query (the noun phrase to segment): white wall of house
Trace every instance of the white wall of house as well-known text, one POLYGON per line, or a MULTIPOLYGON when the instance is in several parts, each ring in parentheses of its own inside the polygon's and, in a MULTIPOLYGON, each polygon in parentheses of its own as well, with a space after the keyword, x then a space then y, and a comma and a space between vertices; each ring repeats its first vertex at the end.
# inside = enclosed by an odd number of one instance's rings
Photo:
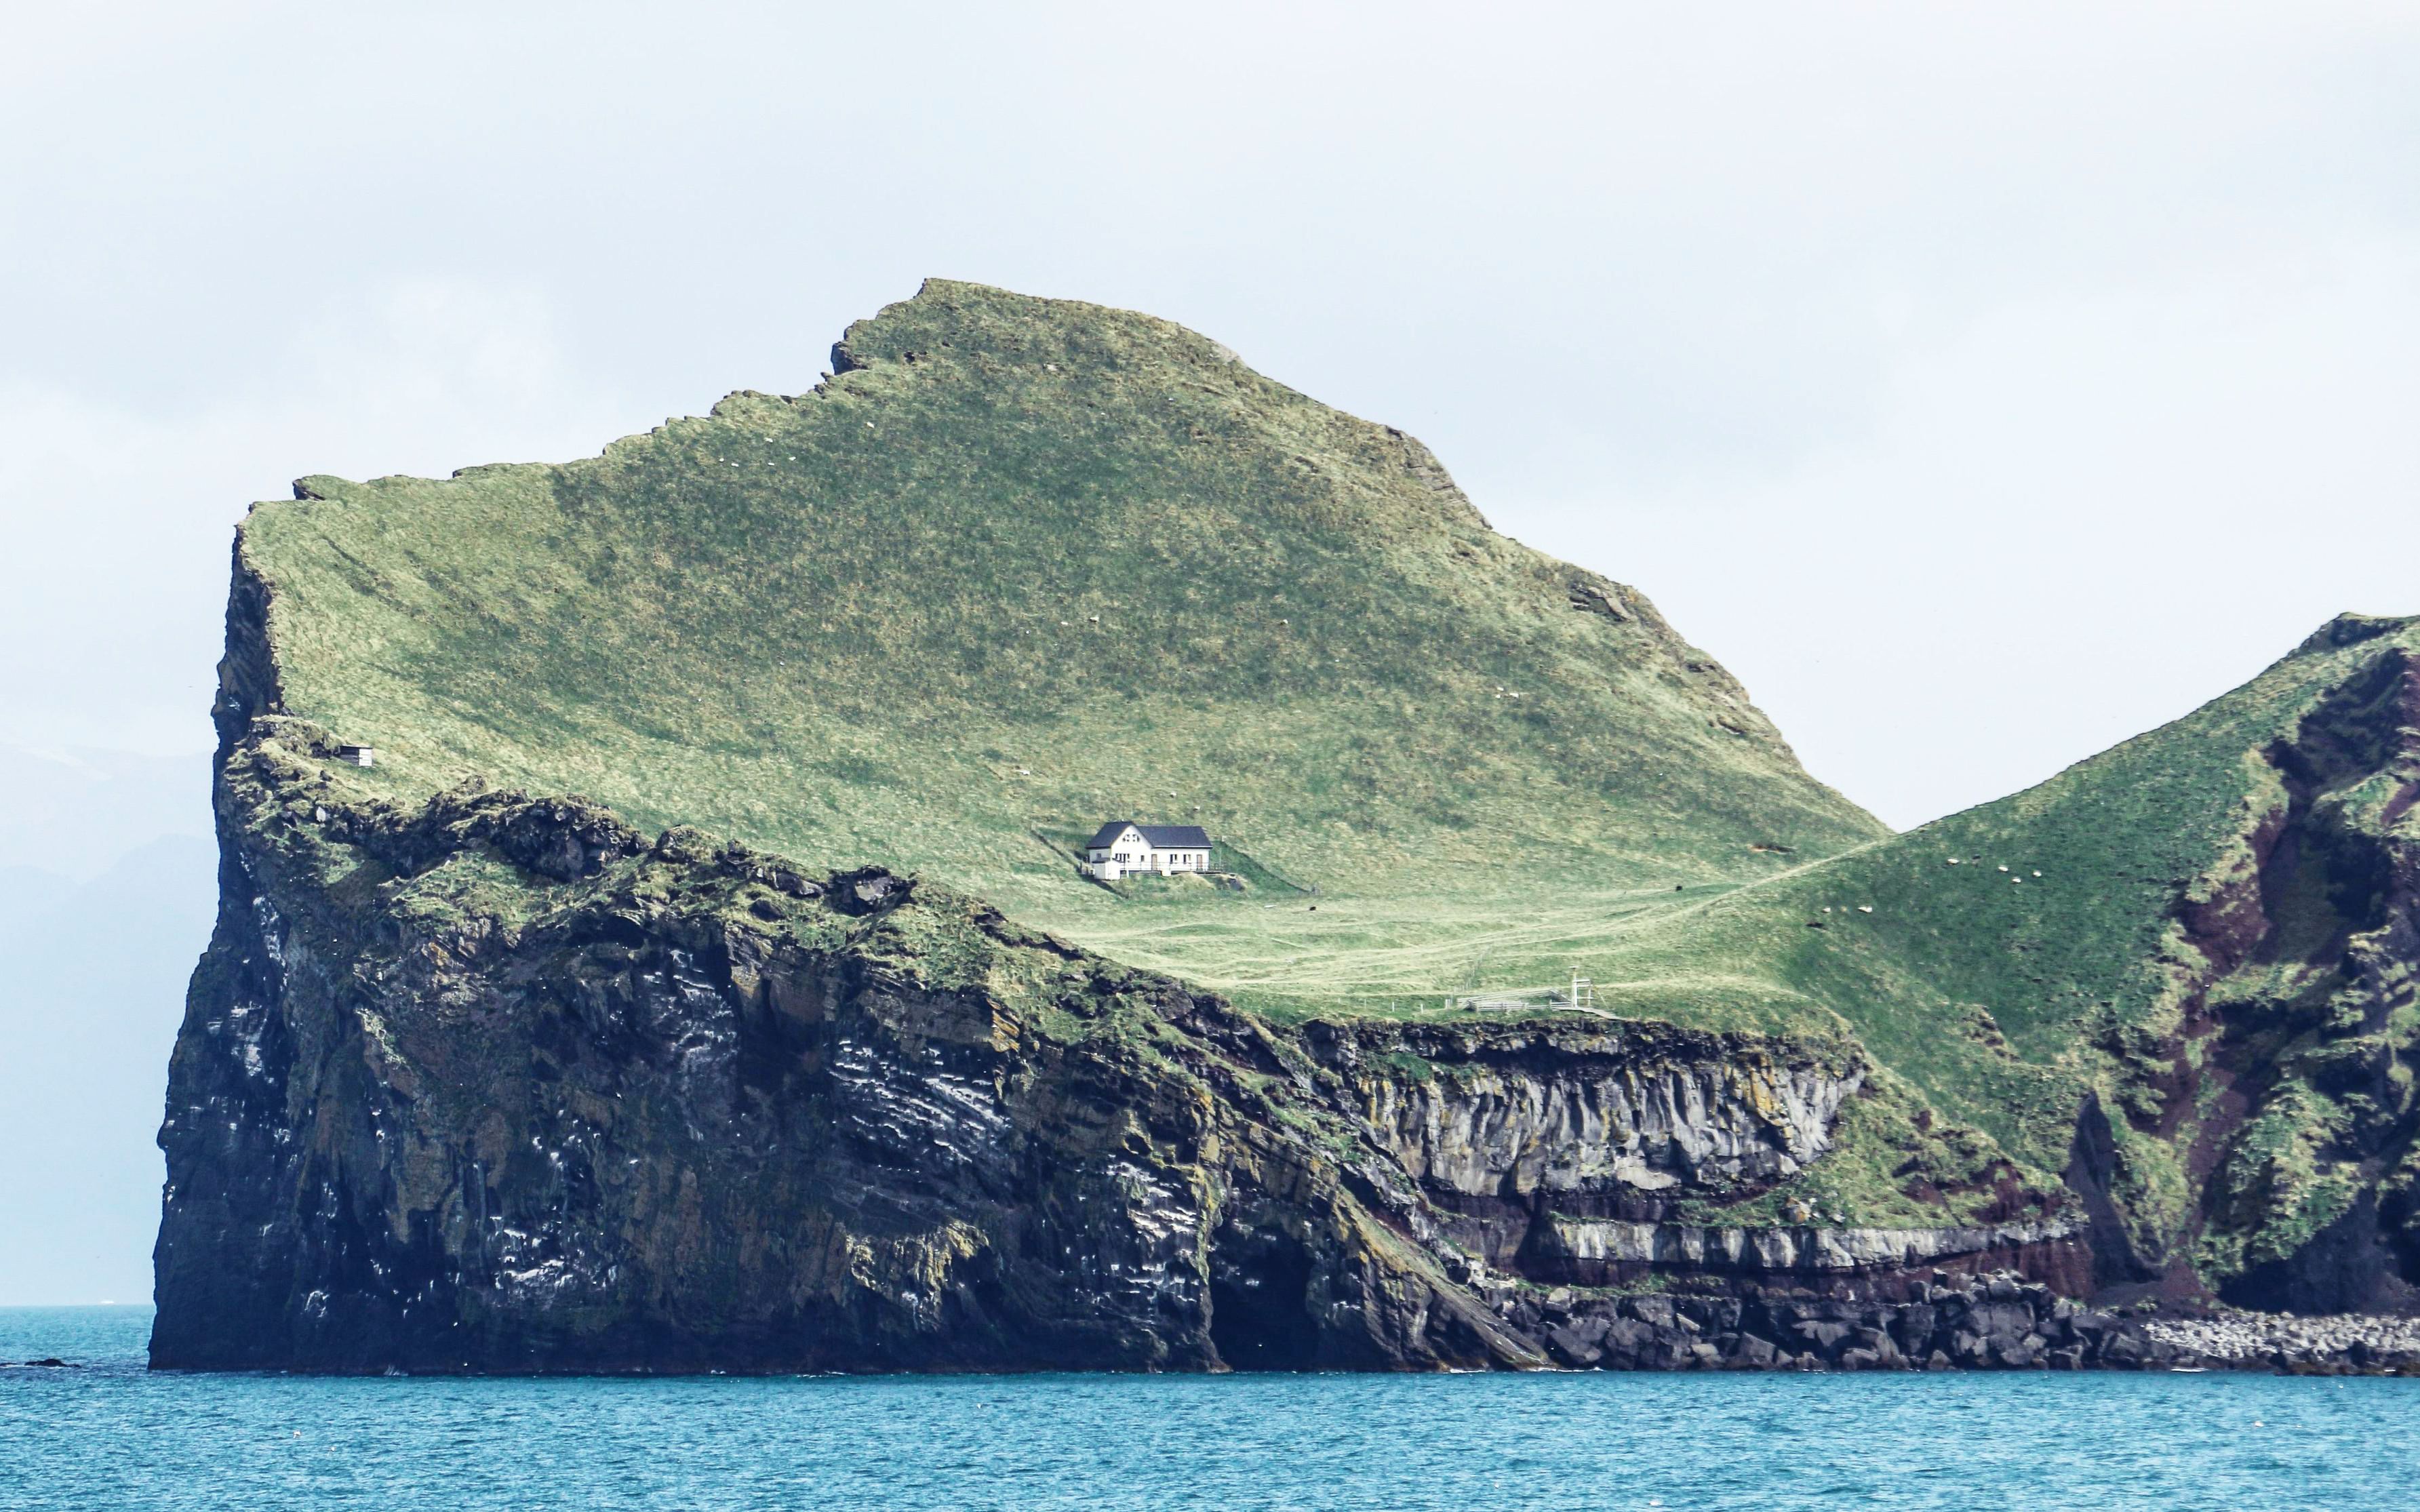
POLYGON ((1205 871, 1207 864, 1207 852, 1198 849, 1156 849, 1150 852, 1150 864, 1154 870, 1168 873, 1205 871))
POLYGON ((1107 845, 1089 849, 1086 857, 1095 874, 1109 881, 1132 873, 1167 874, 1207 872, 1209 856, 1207 849, 1188 847, 1157 848, 1154 846, 1131 825, 1107 845))

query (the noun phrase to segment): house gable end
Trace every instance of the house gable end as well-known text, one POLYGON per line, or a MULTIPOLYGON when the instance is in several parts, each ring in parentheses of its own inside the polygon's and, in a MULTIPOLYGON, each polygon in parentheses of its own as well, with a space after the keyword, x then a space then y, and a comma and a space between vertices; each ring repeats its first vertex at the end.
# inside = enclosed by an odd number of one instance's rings
POLYGON ((1087 852, 1103 852, 1121 846, 1148 850, 1153 847, 1144 828, 1130 822, 1111 822, 1102 825, 1085 844, 1087 852))

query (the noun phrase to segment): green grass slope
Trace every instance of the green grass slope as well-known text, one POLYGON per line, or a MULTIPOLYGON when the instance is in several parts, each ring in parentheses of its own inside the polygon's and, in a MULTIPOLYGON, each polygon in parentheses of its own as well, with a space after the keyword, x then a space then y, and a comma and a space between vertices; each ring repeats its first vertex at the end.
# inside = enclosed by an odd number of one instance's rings
POLYGON ((2096 1093, 2111 1122, 2114 1196, 2143 1270, 2188 1263, 2218 1284, 2252 1276, 2262 1260, 2281 1262, 2366 1199, 2394 1211, 2420 1177, 2412 1149, 2412 1059, 2420 1035, 2410 913, 2420 857, 2420 621, 2343 617, 2242 687, 2023 793, 1609 935, 1590 964, 1634 1013, 1698 1024, 1808 1024, 1833 1016, 1947 1113, 1984 1127, 2021 1158, 2053 1169, 2065 1164, 2085 1095, 2096 1093))
POLYGON ((829 381, 795 398, 744 393, 579 463, 471 468, 449 480, 310 478, 246 520, 240 558, 263 584, 286 707, 380 750, 379 781, 424 793, 469 779, 592 796, 645 824, 695 824, 821 866, 875 862, 930 873, 1090 943, 1248 994, 1385 1003, 1560 962, 1553 949, 1484 959, 1505 924, 1578 938, 1699 888, 1753 881, 1884 835, 1883 825, 1808 776, 1735 682, 1676 636, 1638 594, 1494 533, 1419 441, 1308 400, 1178 326, 1124 312, 938 281, 846 332, 829 381), (1106 891, 1075 877, 1063 838, 1112 816, 1202 824, 1253 859, 1264 887, 1106 891), (1338 938, 1301 941, 1314 903, 1338 938))

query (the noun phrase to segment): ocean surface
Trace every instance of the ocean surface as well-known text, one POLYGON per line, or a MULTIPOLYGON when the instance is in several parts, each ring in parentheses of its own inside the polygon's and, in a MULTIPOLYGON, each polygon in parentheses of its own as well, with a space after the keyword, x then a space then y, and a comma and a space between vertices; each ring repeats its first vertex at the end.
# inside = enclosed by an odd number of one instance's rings
POLYGON ((356 1379, 149 1374, 142 1367, 148 1307, 0 1309, 0 1361, 59 1356, 77 1368, 0 1368, 0 1508, 1219 1508, 1393 1509, 1940 1507, 2374 1508, 2420 1504, 2420 1381, 2207 1375, 1623 1375, 568 1379, 356 1379))

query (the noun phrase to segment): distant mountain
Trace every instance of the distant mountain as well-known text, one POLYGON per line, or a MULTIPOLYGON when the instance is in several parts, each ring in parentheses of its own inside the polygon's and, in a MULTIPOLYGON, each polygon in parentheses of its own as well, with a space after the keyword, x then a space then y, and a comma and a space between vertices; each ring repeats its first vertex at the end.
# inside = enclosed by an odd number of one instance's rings
POLYGON ((0 1303, 134 1302, 150 1294, 146 1257, 159 1218, 163 1165, 154 1139, 164 1087, 163 1054, 174 1041, 194 952, 209 938, 216 867, 214 847, 206 840, 169 836, 128 852, 95 878, 79 884, 42 874, 40 890, 18 888, 0 920, 0 1303))
POLYGON ((144 1256, 159 1211, 162 1165, 150 1131, 164 1087, 162 1051, 173 1042, 194 949, 207 939, 216 882, 207 795, 212 763, 205 752, 170 756, 88 748, 0 747, 0 1304, 138 1300, 149 1292, 144 1256))
POLYGON ((211 832, 207 800, 211 766, 206 750, 168 756, 93 748, 42 748, 0 743, 0 873, 20 868, 81 881, 91 878, 132 849, 169 835, 207 840, 211 832))
POLYGON ((8 938, 36 915, 46 914, 56 901, 74 887, 73 881, 58 872, 29 866, 0 866, 0 938, 8 938))

